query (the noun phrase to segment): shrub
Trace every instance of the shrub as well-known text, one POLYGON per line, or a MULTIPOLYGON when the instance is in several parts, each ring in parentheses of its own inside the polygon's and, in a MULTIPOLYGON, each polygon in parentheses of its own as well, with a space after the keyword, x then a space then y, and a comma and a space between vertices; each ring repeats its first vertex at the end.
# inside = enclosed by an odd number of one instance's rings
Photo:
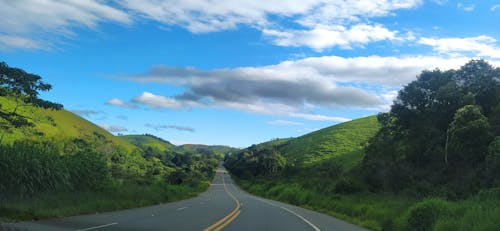
POLYGON ((349 194, 361 191, 362 188, 360 184, 353 180, 349 178, 341 178, 336 182, 334 192, 340 194, 349 194))
POLYGON ((451 212, 448 202, 442 199, 436 198, 429 198, 417 203, 408 209, 406 222, 407 230, 418 231, 424 231, 433 230, 434 225, 440 216, 443 216, 451 212))

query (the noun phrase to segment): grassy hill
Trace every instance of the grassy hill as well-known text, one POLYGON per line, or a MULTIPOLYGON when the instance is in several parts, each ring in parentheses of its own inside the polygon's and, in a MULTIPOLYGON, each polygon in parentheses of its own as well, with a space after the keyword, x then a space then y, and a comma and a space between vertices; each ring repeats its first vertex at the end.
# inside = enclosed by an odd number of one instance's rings
POLYGON ((224 154, 226 153, 239 151, 239 149, 227 146, 221 145, 212 145, 192 144, 183 144, 185 145, 180 145, 179 147, 186 151, 203 153, 212 152, 216 154, 224 154))
POLYGON ((144 150, 150 147, 154 149, 156 151, 162 152, 175 150, 178 148, 177 147, 168 141, 162 139, 154 136, 152 135, 144 134, 146 135, 128 135, 118 136, 118 138, 124 141, 135 145, 139 147, 144 150))
POLYGON ((314 132, 295 138, 274 139, 248 148, 249 149, 264 150, 262 149, 273 150, 277 150, 286 160, 287 165, 292 166, 298 166, 311 167, 326 161, 330 161, 334 162, 342 167, 346 170, 350 169, 360 163, 364 156, 363 149, 371 137, 377 132, 380 127, 376 116, 371 116, 362 118, 324 128, 314 132))
POLYGON ((148 134, 141 135, 129 135, 117 136, 124 141, 135 145, 140 148, 144 150, 151 148, 156 152, 160 152, 171 151, 178 153, 184 153, 188 152, 195 153, 207 153, 224 154, 230 152, 235 152, 239 150, 239 149, 221 145, 214 145, 192 144, 186 144, 177 146, 161 138, 148 134))
POLYGON ((287 160, 288 163, 311 165, 327 159, 335 159, 346 167, 350 167, 358 163, 363 159, 363 148, 369 139, 376 133, 380 126, 375 115, 363 118, 358 119, 328 127, 288 141, 278 149, 287 160))
MULTIPOLYGON (((121 147, 129 151, 136 149, 138 148, 132 144, 119 139, 104 129, 67 110, 58 110, 58 111, 29 106, 18 107, 17 113, 29 119, 30 122, 34 124, 34 127, 22 128, 11 128, 7 130, 3 130, 1 136, 3 136, 2 143, 11 143, 17 140, 25 138, 36 139, 37 137, 41 138, 58 139, 67 138, 71 139, 78 138, 88 141, 95 139, 103 139, 121 147)), ((11 99, 4 97, 0 97, 0 102, 3 111, 11 112, 15 106, 15 102, 11 99)))

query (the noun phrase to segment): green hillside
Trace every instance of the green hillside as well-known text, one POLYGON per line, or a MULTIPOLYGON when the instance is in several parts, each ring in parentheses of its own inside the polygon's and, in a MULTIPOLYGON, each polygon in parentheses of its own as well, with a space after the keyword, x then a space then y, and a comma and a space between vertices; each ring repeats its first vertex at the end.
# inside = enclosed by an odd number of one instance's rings
POLYGON ((142 135, 128 135, 118 136, 118 138, 124 141, 135 145, 139 147, 144 150, 151 148, 155 151, 162 152, 168 151, 172 151, 177 149, 177 147, 168 141, 162 139, 149 134, 146 134, 142 135))
POLYGON ((375 115, 339 124, 319 130, 291 140, 277 150, 286 158, 288 163, 310 165, 332 158, 337 159, 344 165, 352 166, 362 160, 363 156, 363 148, 367 143, 368 139, 376 133, 380 126, 375 115))
MULTIPOLYGON (((28 105, 24 105, 17 109, 17 114, 27 117, 29 122, 33 123, 34 127, 10 128, 3 130, 1 136, 3 136, 2 143, 8 144, 18 140, 27 138, 34 139, 40 138, 47 139, 73 139, 78 138, 88 141, 97 139, 106 140, 103 142, 110 142, 123 148, 129 151, 137 149, 137 147, 114 136, 104 129, 92 123, 73 113, 66 110, 55 110, 45 109, 28 105)), ((15 102, 11 99, 4 97, 0 97, 0 103, 3 111, 10 112, 14 110, 15 106, 15 102)))
POLYGON ((232 152, 236 152, 240 150, 239 149, 227 146, 221 145, 212 145, 192 144, 183 144, 185 145, 180 145, 179 147, 186 151, 203 153, 207 153, 212 152, 216 154, 224 154, 232 152))
POLYGON ((301 169, 306 176, 309 170, 321 177, 325 176, 338 175, 342 172, 347 172, 360 163, 364 156, 364 148, 371 137, 373 137, 380 127, 376 116, 370 116, 328 127, 296 138, 279 139, 275 139, 259 144, 251 146, 236 153, 227 156, 225 164, 227 168, 240 177, 255 176, 272 176, 278 174, 280 171, 288 169, 287 173, 294 172, 301 169))

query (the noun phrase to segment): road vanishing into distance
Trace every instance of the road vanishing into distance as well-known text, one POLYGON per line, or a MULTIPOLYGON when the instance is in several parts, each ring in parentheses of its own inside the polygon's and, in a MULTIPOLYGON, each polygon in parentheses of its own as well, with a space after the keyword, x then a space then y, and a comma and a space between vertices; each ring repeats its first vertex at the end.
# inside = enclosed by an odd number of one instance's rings
POLYGON ((86 231, 91 230, 130 230, 193 231, 216 231, 220 230, 229 231, 317 231, 321 230, 348 231, 356 231, 364 229, 335 218, 316 212, 287 204, 254 196, 245 192, 238 188, 223 167, 219 167, 212 183, 208 190, 196 197, 181 201, 140 208, 98 214, 86 215, 55 219, 44 220, 33 222, 26 222, 0 225, 0 230, 13 230, 32 231, 45 230, 49 231, 70 230, 86 231))

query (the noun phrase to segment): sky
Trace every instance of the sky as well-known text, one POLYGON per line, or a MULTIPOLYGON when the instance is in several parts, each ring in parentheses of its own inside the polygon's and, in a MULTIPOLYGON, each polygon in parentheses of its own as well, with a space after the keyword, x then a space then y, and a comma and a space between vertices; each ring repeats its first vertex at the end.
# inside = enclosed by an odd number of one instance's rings
POLYGON ((296 137, 335 124, 387 111, 401 88, 414 80, 422 70, 458 68, 472 58, 483 58, 495 66, 500 66, 500 1, 402 0, 188 0, 183 1, 163 0, 0 0, 0 61, 38 75, 53 86, 52 90, 41 94, 42 98, 64 104, 65 108, 116 134, 152 134, 177 144, 192 143, 230 145, 236 147, 244 147, 276 138, 296 137))

